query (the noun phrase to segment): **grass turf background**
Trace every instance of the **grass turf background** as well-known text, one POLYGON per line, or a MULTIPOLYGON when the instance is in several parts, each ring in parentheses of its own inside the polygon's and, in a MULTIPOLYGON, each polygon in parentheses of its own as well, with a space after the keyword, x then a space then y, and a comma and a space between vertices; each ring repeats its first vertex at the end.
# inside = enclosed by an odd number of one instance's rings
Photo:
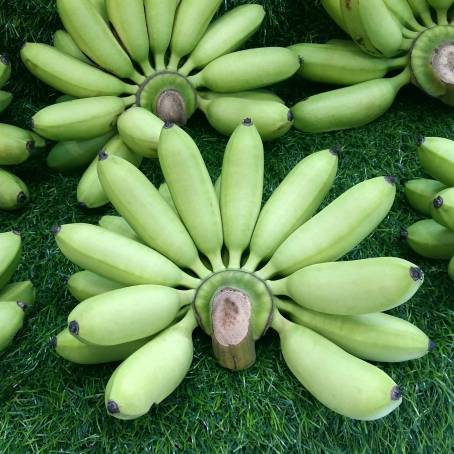
MULTIPOLYGON (((453 448, 453 398, 452 331, 454 320, 452 305, 453 285, 446 274, 446 262, 426 261, 414 255, 399 239, 399 230, 418 218, 406 205, 400 184, 395 205, 387 218, 371 236, 349 254, 348 258, 394 255, 406 258, 422 266, 426 274, 425 284, 413 300, 392 312, 417 324, 437 343, 437 349, 422 359, 406 363, 379 365, 402 386, 405 396, 400 408, 383 420, 367 423, 348 420, 335 414, 316 401, 294 378, 283 362, 277 335, 271 332, 257 344, 257 363, 248 371, 232 374, 217 366, 212 356, 209 339, 198 331, 195 336, 195 358, 189 374, 177 391, 146 416, 132 422, 120 422, 106 415, 103 404, 103 389, 115 366, 85 367, 71 364, 57 357, 47 346, 49 338, 64 327, 67 315, 75 303, 65 289, 65 278, 73 272, 73 267, 58 251, 50 231, 51 225, 75 222, 96 222, 101 215, 112 212, 111 208, 88 212, 80 211, 74 199, 79 175, 62 176, 46 169, 45 154, 14 170, 29 184, 33 203, 25 210, 13 214, 0 213, 0 232, 15 228, 22 230, 24 242, 24 257, 15 280, 32 278, 38 289, 38 298, 14 344, 0 358, 0 452, 174 452, 179 451, 224 452, 298 452, 308 450, 312 452, 450 452, 453 448)), ((293 130, 283 138, 266 146, 266 198, 297 162, 311 152, 338 144, 344 147, 337 179, 327 202, 364 179, 387 174, 397 175, 401 182, 422 175, 415 154, 417 140, 420 135, 454 137, 453 110, 424 95, 414 87, 406 87, 399 95, 392 109, 378 121, 361 129, 327 134, 309 135, 293 130)), ((15 94, 15 101, 0 121, 24 126, 35 111, 53 102, 57 94, 28 73, 21 63, 18 54, 22 41, 50 42, 52 34, 59 26, 53 0, 0 0, 0 48, 9 54, 13 62, 13 77, 7 88, 15 94)), ((320 41, 343 36, 317 3, 309 0, 259 0, 267 9, 267 20, 249 45, 287 45, 306 40, 320 41)), ((198 144, 214 179, 219 174, 226 139, 213 131, 202 116, 198 113, 190 121, 188 129, 198 144)), ((323 88, 295 78, 276 89, 291 103, 323 88)), ((149 161, 142 167, 153 182, 160 183, 162 178, 156 162, 149 161)), ((224 1, 222 11, 244 1, 224 1)))

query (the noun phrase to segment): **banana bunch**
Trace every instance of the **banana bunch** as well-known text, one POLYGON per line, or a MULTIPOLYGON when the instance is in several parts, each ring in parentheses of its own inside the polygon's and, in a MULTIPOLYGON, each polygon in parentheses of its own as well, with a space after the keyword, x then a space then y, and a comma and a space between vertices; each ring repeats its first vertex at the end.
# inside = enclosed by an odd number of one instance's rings
POLYGON ((418 148, 418 155, 422 168, 431 178, 421 178, 408 181, 405 186, 405 193, 410 206, 420 214, 428 218, 418 221, 402 232, 402 236, 415 252, 427 258, 450 260, 448 268, 449 275, 454 281, 454 141, 448 139, 436 137, 425 137, 418 148))
POLYGON ((176 389, 189 370, 193 356, 192 334, 197 326, 211 337, 214 355, 221 366, 231 370, 247 369, 256 359, 255 344, 271 327, 279 333, 285 362, 305 388, 330 409, 353 419, 370 420, 385 416, 402 403, 401 389, 383 370, 365 361, 396 362, 419 358, 435 346, 415 325, 384 312, 409 301, 423 282, 423 272, 411 262, 392 257, 336 262, 369 235, 385 219, 396 197, 395 178, 381 176, 357 184, 316 214, 317 209, 334 183, 338 165, 337 149, 319 151, 304 158, 286 177, 263 207, 264 153, 262 138, 249 117, 236 127, 226 147, 221 176, 214 185, 196 144, 184 130, 169 121, 164 124, 158 145, 158 158, 166 182, 158 189, 131 162, 103 151, 98 155, 97 170, 99 182, 119 216, 104 216, 97 225, 78 223, 59 226, 52 229, 59 248, 68 259, 81 268, 68 282, 71 294, 81 302, 69 313, 67 327, 51 342, 59 355, 80 365, 122 361, 109 380, 104 394, 107 412, 118 419, 134 419, 147 413, 152 405, 160 403, 176 389))
POLYGON ((322 0, 322 5, 337 24, 350 36, 352 40, 332 40, 325 44, 309 43, 297 44, 289 47, 299 56, 302 64, 298 73, 304 79, 321 83, 342 86, 334 90, 314 95, 297 103, 292 109, 295 127, 305 132, 315 133, 359 127, 373 121, 385 113, 391 106, 401 88, 411 82, 430 95, 449 105, 454 106, 454 67, 452 63, 454 48, 454 0, 322 0))
POLYGON ((22 252, 22 243, 19 231, 12 231, 14 232, 0 233, 0 352, 4 350, 7 346, 11 344, 16 334, 22 328, 25 312, 28 307, 34 303, 35 299, 35 289, 30 281, 19 282, 8 284, 9 281, 19 265, 22 252))

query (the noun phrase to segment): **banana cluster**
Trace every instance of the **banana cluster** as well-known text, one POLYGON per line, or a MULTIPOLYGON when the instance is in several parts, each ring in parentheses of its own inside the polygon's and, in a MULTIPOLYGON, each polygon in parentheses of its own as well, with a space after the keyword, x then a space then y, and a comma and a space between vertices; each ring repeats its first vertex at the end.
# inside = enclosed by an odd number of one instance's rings
POLYGON ((408 181, 405 186, 405 191, 408 202, 418 213, 429 218, 417 222, 402 232, 403 237, 414 251, 427 258, 450 260, 448 270, 450 277, 454 280, 454 141, 448 139, 436 137, 428 137, 423 139, 418 151, 419 160, 425 172, 434 179, 422 178, 408 181))
POLYGON ((279 332, 284 360, 303 386, 327 407, 350 418, 369 420, 386 416, 402 402, 401 390, 387 374, 365 360, 391 362, 420 358, 434 346, 426 335, 410 323, 385 312, 410 300, 423 282, 423 273, 416 265, 395 257, 336 262, 369 235, 387 215, 396 197, 395 179, 381 176, 357 184, 315 215, 334 182, 339 162, 336 149, 319 151, 306 157, 289 173, 262 208, 264 165, 264 151, 260 133, 249 118, 236 127, 227 145, 220 177, 214 185, 198 148, 186 131, 168 121, 162 130, 158 146, 158 158, 166 182, 158 189, 130 162, 102 150, 96 165, 101 186, 120 216, 104 216, 97 225, 77 223, 54 227, 53 232, 61 252, 82 270, 72 276, 68 283, 71 294, 81 302, 69 314, 67 327, 52 341, 58 354, 74 363, 89 364, 123 361, 112 375, 104 393, 108 414, 121 419, 136 419, 171 394, 183 380, 191 365, 193 354, 192 333, 198 325, 212 339, 214 356, 222 366, 232 370, 246 369, 255 362, 255 343, 270 327, 279 332))
POLYGON ((351 37, 352 41, 332 40, 325 44, 305 43, 290 46, 303 62, 298 74, 305 79, 344 87, 311 96, 292 107, 295 127, 303 131, 313 133, 352 128, 362 126, 378 118, 391 107, 400 89, 411 82, 430 95, 449 105, 454 105, 454 67, 451 60, 454 50, 454 0, 322 0, 323 6, 336 23, 351 37))
POLYGON ((22 252, 22 242, 19 232, 13 231, 14 232, 0 233, 0 352, 4 350, 13 340, 15 336, 22 326, 25 312, 29 306, 33 304, 35 300, 35 290, 31 282, 27 281, 8 284, 9 281, 19 265, 22 252))

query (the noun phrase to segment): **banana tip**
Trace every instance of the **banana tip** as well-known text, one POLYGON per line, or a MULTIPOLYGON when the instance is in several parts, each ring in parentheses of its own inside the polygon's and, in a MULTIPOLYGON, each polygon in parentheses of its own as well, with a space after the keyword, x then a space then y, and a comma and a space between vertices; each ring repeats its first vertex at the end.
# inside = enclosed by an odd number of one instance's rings
POLYGON ((59 225, 55 225, 57 226, 53 226, 51 229, 52 234, 55 235, 59 234, 61 230, 61 226, 59 225))
POLYGON ((57 345, 57 338, 58 337, 54 336, 49 340, 48 346, 49 344, 49 348, 54 349, 56 349, 57 345))
POLYGON ((386 176, 385 179, 389 184, 393 185, 393 186, 397 184, 397 177, 393 176, 386 176))
POLYGON ((1 54, 0 55, 0 60, 4 65, 8 65, 10 64, 10 60, 8 54, 4 53, 3 53, 1 54))
POLYGON ((28 308, 29 306, 26 304, 20 301, 17 301, 16 303, 19 308, 23 311, 25 312, 28 308))
POLYGON ((252 126, 253 124, 253 122, 251 118, 245 118, 242 122, 243 125, 246 126, 252 126))
POLYGON ((436 343, 430 339, 429 340, 428 347, 428 351, 433 351, 436 347, 436 343))
POLYGON ((79 202, 79 208, 80 208, 84 210, 88 209, 88 205, 87 207, 86 203, 83 202, 79 202))
POLYGON ((36 150, 35 143, 33 140, 31 140, 26 143, 26 148, 28 152, 30 155, 34 154, 36 150))
POLYGON ((441 196, 437 196, 433 201, 433 204, 434 208, 438 209, 442 207, 444 203, 444 201, 442 197, 441 196))
POLYGON ((287 114, 287 118, 289 122, 293 122, 294 118, 294 115, 292 111, 290 109, 287 114))
POLYGON ((22 191, 18 193, 17 198, 17 202, 19 206, 23 205, 27 202, 28 198, 26 194, 22 191))
POLYGON ((71 321, 68 325, 68 329, 70 333, 76 336, 79 334, 79 325, 77 321, 71 321))
POLYGON ((329 150, 332 155, 339 157, 342 151, 342 147, 339 145, 335 145, 329 150))
POLYGON ((391 391, 391 399, 392 401, 396 401, 401 399, 403 394, 401 388, 398 386, 394 386, 391 391))
POLYGON ((164 126, 165 129, 169 129, 173 128, 173 127, 175 123, 171 122, 173 121, 165 121, 164 126))
POLYGON ((417 140, 417 145, 419 146, 423 145, 424 141, 425 143, 426 138, 423 136, 419 136, 417 140))
POLYGON ((99 161, 103 161, 107 159, 109 156, 107 152, 105 152, 107 151, 103 149, 98 153, 98 157, 99 161))
POLYGON ((418 267, 411 267, 410 270, 410 275, 413 280, 416 281, 422 280, 424 278, 424 274, 422 270, 418 267))
POLYGON ((406 229, 402 229, 400 232, 400 239, 402 240, 406 240, 408 237, 408 230, 406 229))
POLYGON ((111 414, 118 414, 120 411, 120 409, 118 405, 115 401, 111 400, 109 400, 106 405, 108 413, 111 414))
POLYGON ((12 233, 20 237, 21 236, 21 232, 19 230, 15 229, 11 231, 13 232, 12 233))

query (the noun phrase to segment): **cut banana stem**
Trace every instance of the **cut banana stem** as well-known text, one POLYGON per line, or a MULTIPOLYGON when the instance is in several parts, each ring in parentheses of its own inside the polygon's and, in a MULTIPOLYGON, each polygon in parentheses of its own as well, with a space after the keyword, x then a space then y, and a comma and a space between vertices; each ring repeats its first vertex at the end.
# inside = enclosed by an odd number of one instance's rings
POLYGON ((27 308, 27 305, 21 302, 12 301, 8 302, 1 301, 0 304, 0 352, 4 350, 7 346, 11 344, 18 331, 22 328, 24 318, 24 314, 27 308))
POLYGON ((450 187, 454 186, 454 141, 448 139, 436 137, 425 137, 418 149, 418 156, 421 164, 424 170, 435 179, 440 181, 450 187))
POLYGON ((16 210, 22 208, 29 200, 29 192, 27 187, 21 179, 13 174, 5 170, 0 168, 0 186, 2 189, 0 192, 0 209, 10 211, 16 210))
POLYGON ((13 232, 0 233, 0 291, 7 284, 16 270, 19 264, 22 252, 22 244, 21 237, 19 232, 11 231, 13 232))
POLYGON ((64 30, 57 30, 54 35, 53 42, 54 47, 63 53, 67 55, 77 59, 89 65, 93 65, 93 62, 85 56, 85 55, 79 48, 72 38, 70 34, 64 30))
POLYGON ((125 287, 124 284, 111 280, 89 271, 80 271, 71 276, 68 281, 68 289, 72 296, 80 302, 98 295, 102 294, 125 287))
POLYGON ((34 287, 31 281, 24 281, 22 282, 12 283, 4 287, 0 292, 0 301, 20 301, 28 305, 33 305, 35 301, 36 296, 36 292, 34 287))
POLYGON ((101 227, 124 236, 135 241, 143 242, 137 234, 127 222, 125 219, 119 216, 114 216, 106 215, 101 218, 98 223, 101 227))
POLYGON ((433 200, 431 208, 431 213, 432 217, 435 221, 449 229, 454 231, 454 188, 448 188, 438 193, 433 200))
POLYGON ((421 178, 421 179, 410 180, 405 185, 405 194, 409 203, 413 209, 426 216, 431 217, 431 207, 436 194, 447 188, 444 184, 436 180, 426 179, 421 178))

